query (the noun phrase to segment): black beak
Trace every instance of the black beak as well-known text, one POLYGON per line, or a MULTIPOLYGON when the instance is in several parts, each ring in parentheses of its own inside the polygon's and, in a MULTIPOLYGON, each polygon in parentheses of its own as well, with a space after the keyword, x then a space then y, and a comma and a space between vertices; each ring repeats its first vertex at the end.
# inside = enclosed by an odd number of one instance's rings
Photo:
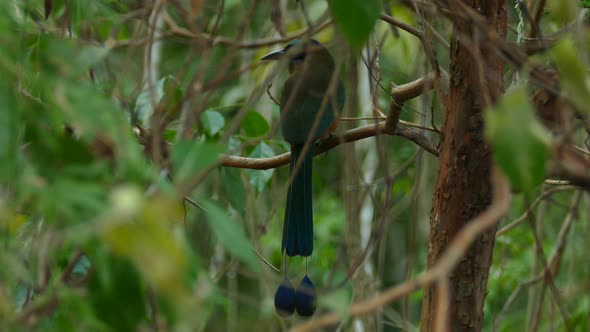
POLYGON ((284 49, 280 49, 282 50, 273 51, 263 56, 260 60, 278 60, 282 58, 282 56, 285 52, 285 50, 284 49))

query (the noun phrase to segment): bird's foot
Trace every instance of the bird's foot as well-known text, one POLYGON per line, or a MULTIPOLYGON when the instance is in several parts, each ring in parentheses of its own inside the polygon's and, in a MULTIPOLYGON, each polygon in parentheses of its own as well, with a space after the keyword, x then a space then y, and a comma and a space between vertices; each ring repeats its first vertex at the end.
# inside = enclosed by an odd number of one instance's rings
MULTIPOLYGON (((319 138, 316 143, 315 147, 317 148, 321 146, 329 140, 336 136, 332 133, 331 133, 329 134, 328 134, 319 138)), ((329 150, 325 152, 324 155, 327 155, 329 150)))

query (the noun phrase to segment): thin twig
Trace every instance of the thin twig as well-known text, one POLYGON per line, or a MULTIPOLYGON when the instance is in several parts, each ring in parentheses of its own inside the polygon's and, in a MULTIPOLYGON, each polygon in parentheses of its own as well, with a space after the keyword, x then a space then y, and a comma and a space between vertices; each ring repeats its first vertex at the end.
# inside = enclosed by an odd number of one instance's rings
MULTIPOLYGON (((559 187, 550 189, 545 191, 539 195, 531 205, 531 208, 535 208, 540 202, 558 192, 571 191, 576 189, 576 187, 570 186, 563 187, 559 187)), ((529 209, 519 217, 505 226, 500 229, 496 232, 496 238, 506 233, 514 228, 524 221, 527 218, 529 209)))
POLYGON ((504 305, 496 320, 494 322, 493 327, 493 331, 497 330, 499 324, 503 318, 522 290, 525 288, 535 284, 543 279, 543 274, 541 273, 535 277, 523 282, 519 283, 510 296, 504 305))
POLYGON ((401 29, 421 39, 423 38, 423 32, 397 19, 386 14, 381 14, 380 19, 401 29))
POLYGON ((253 249, 255 253, 262 262, 269 267, 275 271, 275 272, 280 273, 281 271, 281 270, 273 265, 261 254, 253 246, 252 250, 253 249))
POLYGON ((276 105, 280 106, 280 102, 277 101, 272 94, 270 90, 272 86, 272 81, 268 86, 266 92, 269 97, 276 105))
MULTIPOLYGON (((535 251, 537 256, 541 262, 543 266, 544 280, 548 285, 550 289, 554 299, 558 305, 559 310, 562 318, 566 327, 569 326, 568 319, 569 316, 565 310, 560 297, 559 291, 555 286, 553 274, 548 265, 547 260, 544 254, 544 248, 543 250, 541 239, 540 239, 535 226, 536 220, 534 214, 531 209, 530 202, 526 202, 528 213, 528 217, 527 219, 531 228, 535 242, 535 251)), ((542 300, 537 305, 542 306, 543 305, 542 300)))
POLYGON ((213 37, 207 33, 196 34, 186 29, 176 25, 169 25, 170 29, 174 34, 185 37, 199 39, 203 40, 209 43, 213 46, 219 45, 222 46, 228 46, 245 49, 254 49, 288 42, 293 39, 301 37, 310 33, 313 35, 324 30, 332 24, 332 20, 329 19, 318 25, 314 25, 314 28, 311 30, 308 28, 297 31, 280 38, 269 38, 245 41, 241 41, 219 36, 220 37, 213 37))

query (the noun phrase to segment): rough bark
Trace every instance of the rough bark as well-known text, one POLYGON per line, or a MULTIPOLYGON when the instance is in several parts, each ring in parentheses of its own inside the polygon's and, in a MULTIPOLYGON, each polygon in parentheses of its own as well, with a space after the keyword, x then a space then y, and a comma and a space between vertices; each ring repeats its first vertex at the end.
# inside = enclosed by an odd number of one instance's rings
MULTIPOLYGON (((496 52, 479 37, 482 33, 471 20, 462 15, 453 20, 453 34, 451 44, 450 87, 443 124, 440 150, 438 175, 430 221, 428 267, 434 264, 460 229, 472 218, 479 215, 491 202, 490 174, 492 159, 490 147, 483 140, 483 113, 487 103, 493 103, 503 90, 503 66, 496 52)), ((464 258, 449 276, 450 293, 445 324, 449 331, 481 331, 488 275, 492 257, 495 229, 491 229, 481 235, 467 252, 464 258)), ((489 31, 496 31, 499 36, 506 36, 506 8, 504 0, 468 0, 463 3, 485 18, 489 31)), ((425 289, 421 317, 421 331, 432 331, 439 325, 436 320, 440 294, 436 284, 425 289)))

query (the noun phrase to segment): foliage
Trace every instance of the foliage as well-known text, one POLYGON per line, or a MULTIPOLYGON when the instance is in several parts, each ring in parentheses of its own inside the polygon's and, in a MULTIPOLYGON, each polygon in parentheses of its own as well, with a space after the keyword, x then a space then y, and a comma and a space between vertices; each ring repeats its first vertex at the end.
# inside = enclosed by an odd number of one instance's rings
MULTIPOLYGON (((279 136, 279 108, 265 92, 278 97, 287 70, 283 64, 268 66, 257 61, 264 53, 282 46, 281 34, 303 33, 309 19, 316 29, 330 17, 335 21, 313 35, 328 46, 342 69, 341 78, 358 83, 359 105, 354 105, 339 126, 374 124, 375 110, 384 111, 390 104, 389 83, 403 84, 431 71, 420 40, 379 20, 380 15, 388 12, 409 25, 425 29, 432 27, 446 41, 453 30, 449 20, 427 20, 399 2, 370 0, 307 0, 303 6, 295 1, 219 1, 9 0, 0 3, 0 161, 0 331, 274 330, 287 328, 299 321, 282 321, 275 315, 271 297, 284 276, 268 265, 284 269, 279 245, 288 176, 286 167, 257 170, 221 167, 223 157, 228 154, 256 158, 274 157, 289 150, 279 136), (358 60, 358 70, 351 68, 350 60, 358 60)), ((291 259, 287 274, 299 280, 306 272, 320 289, 320 311, 348 315, 348 305, 420 274, 426 269, 428 222, 437 167, 436 160, 410 141, 386 135, 353 143, 355 151, 339 147, 314 159, 315 250, 310 261, 291 259)), ((489 112, 485 124, 497 161, 515 189, 523 190, 531 201, 538 222, 537 227, 547 256, 554 248, 565 216, 578 210, 555 283, 569 317, 560 319, 548 292, 540 311, 556 316, 542 319, 539 327, 586 327, 590 300, 578 294, 587 293, 588 249, 589 220, 587 195, 572 209, 576 187, 552 187, 544 183, 553 152, 550 147, 560 139, 538 121, 526 85, 530 76, 507 72, 506 82, 517 82, 489 112)), ((522 224, 498 237, 485 306, 485 329, 489 331, 516 285, 542 271, 531 230, 522 224)), ((582 112, 576 121, 588 116, 588 33, 582 29, 555 36, 560 41, 546 54, 535 55, 538 62, 556 66, 566 99, 582 112)), ((444 123, 441 100, 427 92, 421 97, 405 104, 401 119, 432 130, 413 129, 437 144, 436 130, 444 123)), ((382 314, 384 331, 419 326, 420 292, 386 306, 382 314)), ((521 294, 497 327, 504 331, 528 328, 542 287, 532 287, 527 296, 521 294)), ((568 7, 546 12, 540 27, 548 36, 578 17, 571 11, 589 3, 568 1, 568 7)), ((519 192, 501 228, 527 211, 527 202, 519 192)), ((440 65, 448 71, 448 48, 441 42, 433 43, 440 65)), ((571 141, 582 147, 588 128, 575 123, 571 141)), ((510 17, 509 25, 517 26, 518 16, 510 17)))
POLYGON ((517 87, 512 91, 508 92, 498 103, 495 109, 488 112, 486 122, 487 135, 492 143, 495 152, 494 156, 498 164, 516 189, 522 190, 527 192, 540 184, 544 181, 549 151, 549 135, 534 115, 532 107, 528 101, 524 87, 517 87), (524 128, 520 127, 523 122, 529 124, 524 128))

